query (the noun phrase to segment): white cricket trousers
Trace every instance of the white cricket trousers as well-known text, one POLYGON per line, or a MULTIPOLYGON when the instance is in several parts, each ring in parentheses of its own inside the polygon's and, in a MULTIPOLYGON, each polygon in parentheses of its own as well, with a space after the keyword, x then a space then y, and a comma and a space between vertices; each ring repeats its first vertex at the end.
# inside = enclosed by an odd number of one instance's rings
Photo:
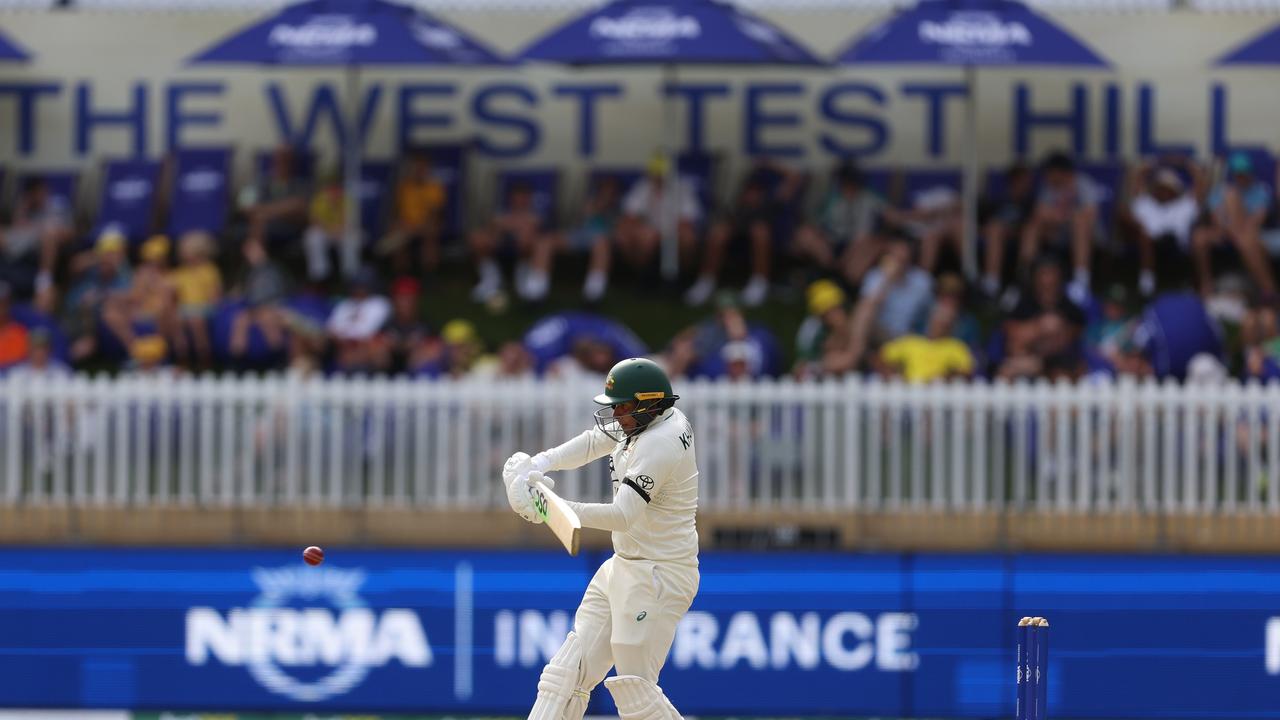
POLYGON ((611 667, 616 666, 618 675, 635 675, 656 684, 662 667, 673 642, 677 625, 690 607, 699 587, 699 571, 692 566, 643 560, 630 560, 614 555, 602 564, 589 584, 574 619, 574 629, 582 648, 582 681, 580 689, 588 692, 603 680, 611 667))

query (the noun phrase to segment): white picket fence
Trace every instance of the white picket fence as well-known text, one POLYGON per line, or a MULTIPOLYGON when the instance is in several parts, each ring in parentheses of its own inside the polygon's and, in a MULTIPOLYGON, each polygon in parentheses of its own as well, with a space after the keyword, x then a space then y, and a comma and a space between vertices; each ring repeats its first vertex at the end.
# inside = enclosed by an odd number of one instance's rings
MULTIPOLYGON (((683 383, 680 404, 693 421, 701 475, 701 506, 709 509, 760 508, 929 511, 1028 510, 1071 512, 1280 513, 1280 386, 1232 385, 1209 388, 1159 384, 1069 385, 980 383, 914 386, 851 378, 827 382, 683 383)), ((277 376, 240 378, 0 379, 0 504, 73 503, 95 505, 400 505, 430 508, 492 508, 506 503, 499 482, 502 463, 514 450, 537 452, 589 427, 596 384, 461 382, 426 382, 397 379, 301 380, 277 376)), ((612 489, 604 462, 559 475, 560 488, 571 498, 605 501, 612 489)))

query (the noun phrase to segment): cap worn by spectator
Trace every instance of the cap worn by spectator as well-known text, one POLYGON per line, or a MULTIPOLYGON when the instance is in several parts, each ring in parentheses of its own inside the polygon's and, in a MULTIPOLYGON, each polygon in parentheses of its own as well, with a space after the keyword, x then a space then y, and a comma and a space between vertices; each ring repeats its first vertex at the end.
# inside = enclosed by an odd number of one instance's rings
POLYGON ((1170 168, 1162 167, 1156 171, 1153 177, 1153 184, 1157 186, 1165 188, 1176 194, 1182 194, 1185 188, 1185 184, 1176 172, 1170 168))
POLYGON ((117 229, 113 228, 108 228, 101 233, 96 240, 95 247, 96 251, 101 254, 120 252, 124 251, 127 241, 125 235, 117 229))
POLYGON ((451 345, 457 345, 468 344, 476 341, 478 337, 476 330, 473 324, 468 321, 460 319, 455 319, 446 323, 441 332, 441 336, 445 343, 451 345))
POLYGON ((421 284, 416 278, 403 276, 396 279, 393 284, 391 293, 393 297, 416 296, 420 295, 421 291, 421 284))
POLYGON ((1187 385, 1204 386, 1213 386, 1225 384, 1229 378, 1228 370, 1216 357, 1207 353, 1199 353, 1192 357, 1188 363, 1186 377, 1187 385))
POLYGON ((649 176, 654 177, 665 177, 669 170, 670 165, 667 158, 664 154, 658 153, 651 157, 646 166, 646 171, 649 176))
POLYGON ((168 237, 164 235, 154 235, 144 242, 140 249, 140 257, 145 262, 156 262, 168 260, 170 253, 170 242, 168 237))
POLYGON ((142 366, 152 366, 163 361, 167 353, 167 345, 163 338, 157 335, 140 336, 130 345, 130 353, 134 361, 142 366))
POLYGON ((1254 170, 1252 159, 1247 153, 1241 152, 1234 152, 1228 157, 1227 167, 1229 174, 1233 175, 1242 174, 1251 175, 1254 170))
POLYGON ((811 283, 806 291, 806 297, 809 314, 816 316, 823 315, 833 308, 843 305, 846 301, 846 296, 842 288, 834 281, 823 279, 811 283))

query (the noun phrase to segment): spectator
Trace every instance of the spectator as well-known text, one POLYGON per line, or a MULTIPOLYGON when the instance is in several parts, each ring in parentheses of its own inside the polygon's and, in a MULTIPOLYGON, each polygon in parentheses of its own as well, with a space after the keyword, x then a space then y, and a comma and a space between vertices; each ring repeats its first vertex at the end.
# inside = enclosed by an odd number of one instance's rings
POLYGON ((30 351, 30 336, 26 327, 13 318, 10 311, 11 307, 11 288, 6 284, 0 283, 0 371, 6 370, 17 365, 27 359, 30 351))
POLYGON ((404 250, 416 243, 419 247, 419 258, 424 272, 433 273, 438 268, 444 211, 448 195, 444 184, 434 176, 430 156, 425 150, 411 152, 408 165, 396 187, 395 217, 391 230, 377 245, 378 255, 396 255, 395 267, 408 267, 408 258, 404 250))
POLYGON ((1067 292, 1075 303, 1083 303, 1088 299, 1090 284, 1090 267, 1093 243, 1100 236, 1098 210, 1098 204, 1101 191, 1089 177, 1078 171, 1073 160, 1065 153, 1054 153, 1045 160, 1041 168, 1042 184, 1032 218, 1023 228, 1021 244, 1021 263, 1026 266, 1041 255, 1043 245, 1047 244, 1056 251, 1064 246, 1069 249, 1074 273, 1067 292))
POLYGON ((331 252, 334 247, 338 247, 341 269, 344 278, 351 278, 360 267, 361 239, 359 233, 348 235, 345 226, 345 194, 342 175, 335 173, 328 176, 312 197, 309 208, 309 225, 303 238, 306 257, 308 279, 315 284, 329 279, 331 272, 331 252))
POLYGON ((145 334, 134 338, 128 346, 130 361, 129 369, 137 374, 148 375, 176 375, 168 363, 168 347, 161 335, 145 334))
POLYGON ((118 295, 126 292, 131 284, 131 273, 125 259, 126 238, 118 230, 110 229, 103 232, 96 240, 91 265, 81 273, 79 278, 68 293, 64 307, 63 329, 71 339, 71 357, 74 364, 91 357, 97 350, 97 334, 98 322, 107 305, 113 303, 118 295))
POLYGON ((1193 179, 1193 187, 1187 186, 1172 165, 1157 167, 1150 163, 1144 163, 1136 169, 1132 181, 1136 194, 1130 208, 1129 220, 1138 245, 1140 266, 1139 289, 1144 298, 1152 296, 1156 290, 1155 262, 1157 245, 1164 254, 1175 248, 1185 256, 1191 251, 1192 230, 1200 214, 1200 201, 1204 193, 1204 175, 1196 163, 1187 158, 1179 164, 1193 179))
POLYGON ((475 302, 489 302, 501 293, 503 284, 496 257, 503 246, 512 248, 517 256, 516 279, 516 292, 522 298, 529 301, 541 301, 549 291, 552 242, 542 231, 543 221, 534 204, 533 188, 526 183, 518 182, 512 184, 506 200, 506 209, 500 212, 485 226, 474 230, 470 236, 470 246, 477 265, 480 280, 471 293, 475 302))
POLYGON ((277 247, 295 242, 301 237, 306 229, 307 221, 309 189, 306 182, 296 173, 296 160, 294 150, 288 146, 280 146, 273 154, 268 176, 262 179, 257 186, 246 188, 240 198, 240 207, 246 214, 249 224, 248 239, 262 242, 265 247, 277 247))
POLYGON ((148 239, 140 248, 140 265, 133 273, 127 290, 109 296, 102 305, 102 321, 125 349, 132 347, 138 327, 150 332, 158 332, 161 337, 173 337, 177 332, 174 293, 168 274, 170 243, 166 236, 158 235, 148 239))
POLYGON ((716 296, 716 311, 713 316, 681 332, 691 339, 689 366, 679 368, 679 375, 711 377, 721 377, 726 371, 723 350, 726 345, 733 342, 744 343, 751 346, 757 372, 769 372, 767 367, 771 348, 765 329, 751 327, 743 314, 736 294, 724 290, 716 296))
MULTIPOLYGON (((853 360, 859 361, 866 349, 908 334, 926 318, 933 300, 933 283, 929 275, 912 264, 911 247, 908 239, 896 237, 891 239, 878 267, 867 273, 853 316, 853 360)), ((841 369, 852 370, 854 364, 841 369)))
POLYGON ((761 165, 754 169, 747 177, 730 213, 713 224, 708 232, 706 246, 699 277, 686 296, 686 302, 697 306, 705 302, 715 289, 727 249, 733 242, 746 242, 749 251, 751 266, 751 277, 742 292, 742 302, 749 307, 759 306, 766 299, 772 261, 774 228, 799 189, 803 178, 799 173, 789 171, 775 165, 761 165), (769 173, 778 173, 781 177, 774 187, 770 187, 769 173))
POLYGON ((397 279, 392 285, 391 300, 392 308, 390 317, 380 334, 377 367, 382 370, 398 373, 405 372, 424 363, 423 355, 431 338, 431 327, 421 318, 421 286, 415 278, 404 276, 397 279))
POLYGON ((912 210, 905 212, 893 212, 888 215, 895 219, 909 235, 918 241, 920 246, 920 266, 931 275, 936 271, 939 258, 944 248, 951 248, 958 258, 962 253, 962 209, 959 193, 952 188, 944 186, 934 186, 914 195, 912 210))
MULTIPOLYGON (((982 329, 976 317, 967 308, 973 304, 967 301, 965 284, 961 276, 955 273, 942 273, 935 283, 935 306, 942 305, 949 306, 954 316, 949 334, 963 342, 971 348, 979 346, 982 341, 982 329)), ((927 331, 927 324, 930 316, 918 327, 923 332, 927 331)))
MULTIPOLYGON (((1274 306, 1256 294, 1251 300, 1250 305, 1241 324, 1240 338, 1243 349, 1245 377, 1266 381, 1280 378, 1280 326, 1274 306)), ((1190 365, 1188 369, 1188 377, 1191 371, 1190 365)))
POLYGON ((391 315, 391 304, 384 296, 373 294, 378 280, 370 269, 361 269, 349 284, 349 296, 335 306, 327 322, 326 328, 335 348, 336 361, 339 369, 348 372, 366 372, 375 368, 378 357, 377 334, 386 324, 391 315))
POLYGON ((72 230, 71 212, 62 198, 50 195, 47 183, 42 177, 32 177, 25 180, 19 195, 11 223, 6 227, 0 227, 0 281, 8 283, 13 294, 18 297, 36 297, 39 304, 46 309, 52 306, 53 273, 60 248, 70 239, 72 230))
POLYGON ((1085 324, 1084 312, 1068 298, 1064 290, 1061 268, 1052 259, 1041 259, 1033 271, 1031 291, 1024 295, 1004 323, 1006 342, 1006 358, 998 373, 1004 378, 1041 376, 1045 371, 1048 358, 1076 350, 1085 324))
POLYGON ((762 359, 759 354, 759 349, 750 342, 738 340, 726 343, 721 350, 722 361, 725 367, 725 378, 732 382, 738 382, 762 377, 762 359))
POLYGON ((607 289, 612 257, 612 242, 621 212, 621 188, 618 179, 612 176, 603 176, 591 191, 583 209, 581 224, 571 232, 557 238, 559 246, 572 252, 588 252, 588 267, 582 290, 583 299, 590 303, 599 302, 607 289))
POLYGON ((877 234, 886 205, 882 198, 866 187, 862 174, 852 163, 846 163, 835 170, 831 191, 809 222, 798 229, 793 240, 793 252, 800 257, 813 261, 819 269, 826 271, 840 269, 850 284, 856 285, 860 283, 864 275, 878 259, 884 248, 884 242, 877 234))
POLYGON ((497 356, 486 356, 477 363, 471 374, 493 380, 506 381, 525 380, 534 378, 533 365, 533 358, 520 342, 514 341, 508 341, 501 346, 497 356))
POLYGON ((681 258, 691 259, 697 247, 697 224, 703 220, 704 209, 691 183, 677 178, 673 186, 669 181, 670 161, 663 155, 655 155, 648 164, 645 176, 635 182, 622 201, 623 216, 617 227, 618 249, 623 259, 635 270, 640 271, 650 266, 660 246, 663 234, 670 223, 675 226, 681 258))
POLYGON ((444 371, 451 378, 458 379, 469 375, 483 354, 484 348, 476 328, 471 322, 460 319, 454 319, 445 324, 440 334, 444 344, 444 371))
POLYGON ((617 360, 611 346, 601 339, 587 336, 575 339, 571 353, 556 360, 547 369, 547 376, 553 378, 595 380, 607 374, 617 360))
POLYGON ((231 356, 241 358, 247 352, 250 333, 255 328, 261 333, 268 349, 273 353, 284 349, 284 316, 280 304, 285 294, 285 282, 282 273, 269 258, 261 241, 252 238, 245 243, 243 251, 247 266, 240 293, 246 306, 233 317, 229 346, 231 356))
MULTIPOLYGON (((29 349, 25 361, 13 368, 12 373, 20 373, 24 378, 46 380, 67 378, 71 373, 67 365, 53 355, 52 338, 49 329, 42 327, 30 328, 27 335, 29 349)), ((4 338, 3 321, 0 319, 0 356, 3 355, 4 338)), ((0 307, 0 317, 5 311, 0 307)), ((3 366, 3 359, 0 359, 0 366, 3 366)), ((0 300, 0 306, 5 301, 0 300)))
POLYGON ((808 315, 797 330, 796 341, 797 362, 794 373, 800 379, 819 376, 827 372, 843 372, 837 368, 847 364, 851 367, 854 363, 843 363, 842 353, 850 349, 851 335, 851 319, 844 292, 839 285, 827 278, 810 283, 806 291, 808 315))
POLYGON ((991 298, 997 297, 1002 289, 1005 261, 1008 245, 1019 238, 1024 227, 1034 213, 1036 201, 1035 188, 1035 176, 1030 167, 1016 162, 1005 171, 1005 191, 999 195, 992 194, 987 198, 988 214, 982 225, 982 234, 984 242, 984 269, 981 284, 982 292, 991 298))
POLYGON ((1227 179, 1213 188, 1208 199, 1209 215, 1205 223, 1193 231, 1191 240, 1200 292, 1207 297, 1212 287, 1211 253, 1214 247, 1229 242, 1236 248, 1257 288, 1267 295, 1274 295, 1276 291, 1269 263, 1261 239, 1262 226, 1272 207, 1273 199, 1267 185, 1256 178, 1252 161, 1246 153, 1231 154, 1227 162, 1227 179))
POLYGON ((1113 363, 1121 351, 1121 347, 1130 337, 1134 320, 1128 309, 1129 297, 1128 291, 1124 285, 1116 283, 1111 285, 1103 299, 1100 318, 1089 323, 1085 331, 1085 343, 1087 347, 1113 363))
POLYGON ((967 344, 953 336, 959 308, 955 303, 940 303, 935 305, 929 319, 925 335, 905 335, 883 345, 878 355, 878 368, 883 375, 901 377, 911 383, 929 383, 937 380, 969 377, 974 371, 974 358, 967 344))
POLYGON ((185 363, 194 360, 197 367, 208 368, 212 362, 209 322, 213 312, 222 295, 222 277, 217 265, 212 262, 213 238, 203 231, 192 231, 183 235, 179 242, 179 266, 170 273, 169 280, 175 291, 179 325, 170 340, 180 360, 185 363), (194 345, 194 359, 190 356, 194 345))

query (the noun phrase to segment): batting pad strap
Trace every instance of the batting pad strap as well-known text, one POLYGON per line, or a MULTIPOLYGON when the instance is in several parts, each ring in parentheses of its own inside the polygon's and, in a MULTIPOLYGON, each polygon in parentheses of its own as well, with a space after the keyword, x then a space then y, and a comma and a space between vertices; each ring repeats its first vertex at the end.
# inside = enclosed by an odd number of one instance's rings
POLYGON ((646 503, 651 503, 651 498, 650 494, 634 481, 629 478, 624 478, 623 483, 635 490, 646 503))
POLYGON ((645 679, 635 676, 623 675, 605 679, 605 685, 613 697, 621 720, 681 720, 681 717, 662 692, 661 688, 645 679))

